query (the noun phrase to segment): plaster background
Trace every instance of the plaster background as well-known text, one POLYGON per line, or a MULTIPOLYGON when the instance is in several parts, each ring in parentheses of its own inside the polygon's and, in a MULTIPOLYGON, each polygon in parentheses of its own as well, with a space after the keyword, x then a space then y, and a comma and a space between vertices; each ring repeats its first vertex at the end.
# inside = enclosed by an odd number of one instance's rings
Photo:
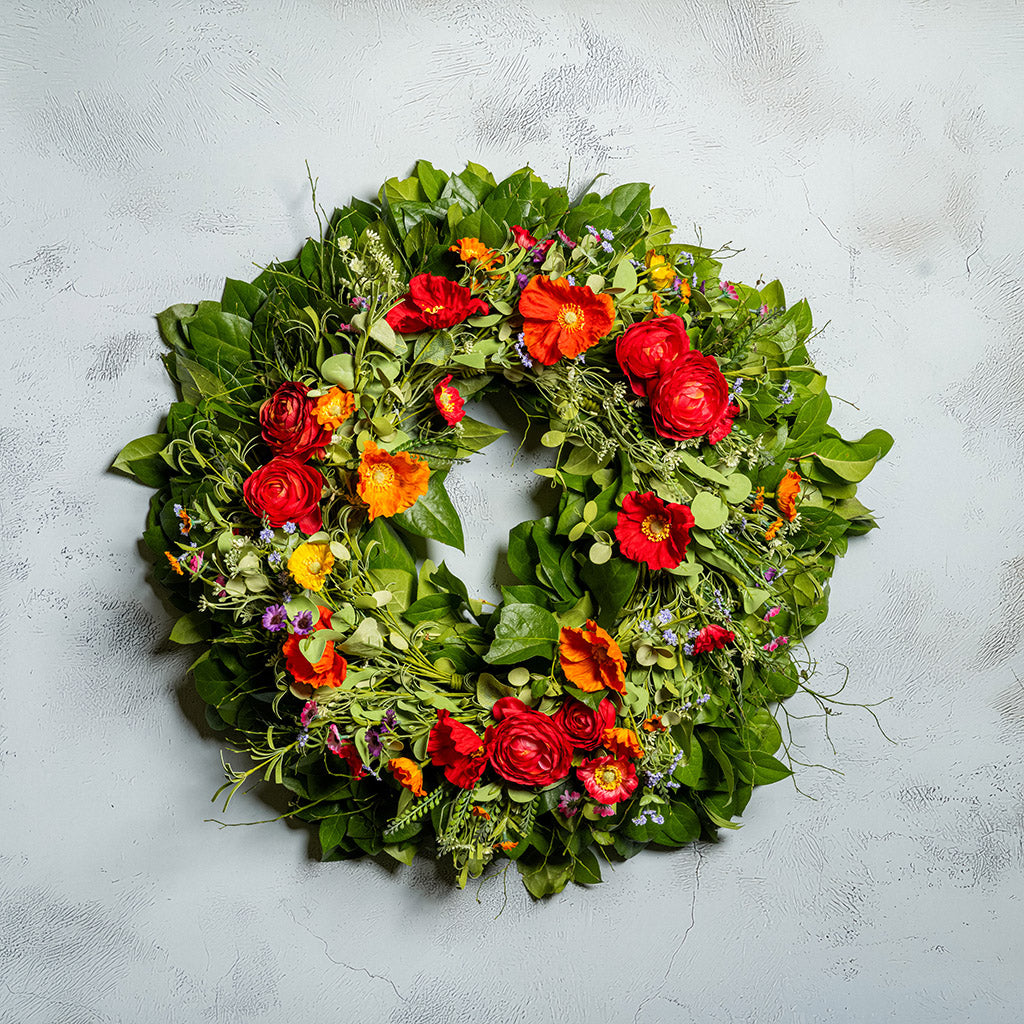
MULTIPOLYGON (((559 1020, 620 1022, 1017 1021, 1021 1004, 1024 704, 1021 647, 1022 263, 1020 84, 1024 63, 1024 9, 1012 0, 760 0, 475 2, 3 0, 0 22, 0 387, 0 512, 3 668, 0 695, 0 1023, 186 1022, 559 1020), (648 179, 680 228, 746 247, 730 266, 734 278, 781 277, 792 300, 807 294, 824 332, 814 347, 834 393, 858 402, 839 411, 850 433, 884 425, 898 444, 861 490, 883 521, 837 568, 831 617, 810 642, 826 681, 850 667, 850 699, 876 702, 891 743, 856 709, 830 719, 834 755, 818 720, 793 722, 806 759, 844 773, 809 767, 797 781, 758 790, 739 833, 671 855, 641 854, 595 888, 534 905, 516 881, 459 893, 430 862, 394 873, 371 861, 321 865, 309 857, 306 833, 283 825, 218 830, 209 797, 221 782, 217 742, 195 727, 196 705, 181 677, 189 656, 160 644, 171 622, 147 584, 137 546, 149 490, 103 471, 126 440, 155 429, 171 396, 152 313, 174 302, 217 296, 224 276, 251 277, 254 262, 291 255, 314 228, 302 160, 310 161, 326 204, 369 193, 421 155, 450 170, 474 158, 501 174, 529 162, 545 179, 618 182, 648 179)), ((466 470, 455 488, 471 534, 485 553, 473 569, 481 587, 509 525, 533 513, 519 496, 530 480, 528 458, 509 481, 506 451, 466 470)), ((253 796, 233 803, 228 821, 267 817, 267 805, 253 796)))

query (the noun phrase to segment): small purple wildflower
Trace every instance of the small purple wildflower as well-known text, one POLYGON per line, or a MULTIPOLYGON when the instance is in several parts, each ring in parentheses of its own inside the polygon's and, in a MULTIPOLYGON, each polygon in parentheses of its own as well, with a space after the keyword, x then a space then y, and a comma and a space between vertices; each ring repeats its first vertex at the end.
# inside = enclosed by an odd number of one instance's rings
POLYGON ((667 629, 662 632, 662 637, 663 641, 671 646, 674 646, 678 644, 678 636, 673 630, 667 629))
POLYGON ((614 248, 609 241, 601 241, 601 247, 606 253, 610 253, 614 252, 614 248))
MULTIPOLYGON (((282 603, 287 604, 292 600, 292 595, 289 591, 285 590, 282 594, 282 603)), ((287 582, 287 577, 285 577, 284 582, 287 582)))
POLYGON ((687 656, 692 656, 694 652, 694 645, 691 643, 684 643, 682 646, 683 653, 687 656))
POLYGON ((176 502, 173 506, 173 511, 176 516, 180 514, 183 510, 183 506, 176 502))
POLYGON ((355 296, 352 300, 351 304, 355 307, 361 309, 366 308, 368 301, 365 297, 355 296))
POLYGON ((295 636, 307 636, 313 629, 313 620, 312 613, 306 609, 297 613, 292 621, 292 625, 295 636))
POLYGON ((372 758, 377 758, 381 756, 383 749, 380 739, 381 731, 380 726, 375 726, 366 729, 365 738, 368 752, 372 758))
POLYGON ((266 526, 259 532, 259 541, 266 543, 272 541, 274 537, 274 531, 266 526))
POLYGON ((520 333, 514 347, 517 354, 524 368, 530 368, 533 364, 533 360, 529 355, 524 343, 523 334, 520 333))
POLYGON ((566 818, 572 818, 577 812, 579 803, 582 798, 582 794, 578 792, 567 792, 562 795, 557 806, 558 811, 566 818))
POLYGON ((264 612, 262 618, 262 624, 265 629, 272 632, 276 632, 285 629, 288 623, 288 617, 286 609, 280 604, 276 604, 268 607, 264 612))
POLYGON ((525 288, 530 279, 530 275, 523 273, 516 273, 516 286, 521 290, 525 288))
POLYGON ((792 390, 792 382, 787 378, 783 383, 778 396, 780 404, 787 405, 793 401, 794 396, 792 390))
POLYGON ((740 397, 743 392, 743 378, 737 378, 732 387, 730 393, 731 397, 736 398, 740 397))
POLYGON ((656 616, 656 621, 661 625, 666 625, 672 618, 672 614, 670 610, 666 609, 661 609, 656 616))
POLYGON ((282 556, 276 551, 268 554, 267 558, 270 565, 275 567, 281 564, 282 560, 282 556))
POLYGON ((297 744, 299 749, 303 751, 307 744, 309 736, 309 730, 304 727, 299 732, 297 736, 297 744))
POLYGON ((589 225, 585 225, 585 230, 590 234, 596 238, 594 239, 600 240, 600 234, 598 230, 595 226, 587 224, 589 225))
POLYGON ((576 286, 576 281, 574 275, 568 274, 570 275, 565 275, 565 280, 572 286, 576 286))
POLYGON ((295 533, 297 528, 297 524, 291 521, 287 521, 283 524, 282 528, 284 532, 290 535, 295 533))
POLYGON ((639 622, 638 625, 641 630, 646 633, 651 633, 654 627, 652 621, 648 619, 644 619, 639 622))
POLYGON ((613 232, 609 229, 602 229, 600 233, 603 239, 610 242, 610 241, 614 240, 614 236, 613 232))
POLYGON ((579 364, 585 364, 586 361, 585 352, 581 352, 578 356, 575 357, 575 362, 579 364))
POLYGON ((687 639, 692 640, 696 638, 699 634, 700 630, 696 628, 691 628, 687 633, 687 639))

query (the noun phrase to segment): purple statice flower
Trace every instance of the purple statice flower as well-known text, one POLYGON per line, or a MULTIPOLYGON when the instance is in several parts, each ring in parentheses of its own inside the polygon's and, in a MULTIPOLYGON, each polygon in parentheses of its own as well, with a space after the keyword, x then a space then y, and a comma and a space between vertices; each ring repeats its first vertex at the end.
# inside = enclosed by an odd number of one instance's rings
POLYGON ((606 228, 601 230, 600 234, 604 240, 609 241, 613 241, 615 236, 611 230, 606 228))
POLYGON ((283 524, 282 528, 284 532, 290 535, 295 533, 297 528, 297 524, 291 521, 287 521, 283 524))
POLYGON ((570 249, 575 248, 576 244, 562 229, 558 229, 557 234, 561 241, 570 249))
POLYGON ((305 749, 309 736, 309 731, 307 728, 303 727, 299 732, 297 736, 297 744, 300 751, 305 749))
POLYGON ((533 366, 533 361, 528 352, 525 346, 522 333, 520 333, 514 347, 517 354, 523 366, 528 369, 533 366))
POLYGON ((292 622, 293 633, 298 636, 307 636, 313 629, 313 617, 311 611, 304 610, 297 613, 292 622))
POLYGON ((693 640, 700 634, 700 630, 696 628, 690 628, 687 633, 687 640, 693 640))
POLYGON ((311 700, 306 702, 300 715, 300 722, 303 727, 308 726, 311 720, 316 717, 318 710, 318 706, 315 700, 311 700))
POLYGON ((566 818, 572 818, 578 811, 578 805, 582 798, 582 794, 578 792, 567 792, 562 795, 557 806, 558 811, 566 818))
POLYGON ((646 633, 651 633, 653 630, 653 625, 652 621, 648 619, 644 619, 639 622, 638 625, 641 630, 646 633))
POLYGON ((595 226, 587 224, 589 225, 585 225, 585 230, 590 234, 597 240, 600 240, 600 234, 598 230, 595 226))
POLYGON ((658 623, 663 626, 667 624, 672 618, 672 614, 670 610, 666 609, 661 609, 657 614, 655 618, 658 623))
POLYGON ((674 646, 678 644, 678 636, 672 629, 667 629, 662 632, 662 638, 665 643, 674 646))
MULTIPOLYGON (((285 590, 282 594, 282 603, 287 604, 292 600, 292 595, 289 591, 285 590)), ((287 582, 287 578, 285 578, 284 582, 287 582)), ((285 574, 282 574, 283 577, 285 574)))
POLYGON ((793 400, 794 396, 792 390, 792 382, 787 378, 783 383, 778 396, 781 405, 789 405, 793 400))
POLYGON ((578 356, 575 357, 575 362, 579 364, 585 364, 586 361, 585 352, 581 352, 578 356))
POLYGON ((288 623, 288 617, 287 612, 284 606, 280 604, 276 604, 268 607, 264 612, 262 618, 262 624, 265 629, 272 632, 276 632, 285 629, 288 623))
POLYGON ((259 541, 266 543, 272 541, 274 537, 274 531, 268 527, 264 527, 259 534, 259 541))
POLYGON ((614 252, 614 248, 609 241, 601 241, 601 247, 606 253, 610 253, 614 252))
POLYGON ((737 378, 734 383, 730 391, 730 396, 733 398, 739 398, 743 392, 743 378, 737 378))
POLYGON ((565 280, 572 286, 576 286, 576 280, 574 275, 569 274, 565 275, 565 280))
POLYGON ((691 643, 684 643, 682 646, 682 650, 684 654, 688 656, 692 656, 694 652, 694 645, 691 643))
POLYGON ((179 503, 175 503, 173 506, 173 511, 176 516, 180 514, 183 510, 183 506, 179 503))
POLYGON ((282 556, 277 552, 275 551, 268 554, 267 558, 270 565, 275 567, 281 564, 282 560, 282 556))
POLYGON ((525 288, 530 279, 530 275, 523 273, 516 273, 516 285, 519 290, 521 290, 525 288))

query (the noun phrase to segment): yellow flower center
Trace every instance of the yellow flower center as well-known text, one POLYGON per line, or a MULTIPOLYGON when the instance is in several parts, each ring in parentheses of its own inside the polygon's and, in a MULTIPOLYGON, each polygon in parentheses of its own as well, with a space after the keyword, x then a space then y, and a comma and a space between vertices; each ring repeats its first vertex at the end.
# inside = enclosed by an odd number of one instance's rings
POLYGON ((664 542, 669 538, 671 530, 669 522, 659 516, 651 515, 645 518, 641 524, 641 531, 648 539, 656 543, 664 542))
POLYGON ((564 328, 571 331, 583 329, 585 318, 582 308, 575 304, 562 306, 557 316, 557 322, 564 328))
POLYGON ((439 312, 444 308, 443 303, 435 306, 423 309, 423 312, 429 315, 435 314, 439 312))
POLYGON ((395 477, 395 472, 391 466, 384 464, 380 464, 372 468, 371 475, 371 479, 374 485, 381 487, 389 487, 394 483, 395 477))
POLYGON ((446 412, 451 412, 455 411, 455 401, 450 389, 442 389, 439 398, 439 404, 442 410, 446 412))
POLYGON ((594 779, 598 786, 603 789, 609 791, 615 790, 619 785, 622 779, 622 773, 621 769, 613 765, 606 765, 595 771, 594 779))

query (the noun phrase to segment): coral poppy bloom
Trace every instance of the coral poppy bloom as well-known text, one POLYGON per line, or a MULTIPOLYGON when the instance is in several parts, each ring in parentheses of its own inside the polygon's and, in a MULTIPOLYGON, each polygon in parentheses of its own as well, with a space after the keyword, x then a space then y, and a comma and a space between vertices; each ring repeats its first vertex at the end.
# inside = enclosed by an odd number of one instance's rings
POLYGON ((625 728, 608 727, 605 731, 602 738, 602 745, 615 757, 621 759, 631 758, 636 759, 642 756, 643 750, 636 735, 632 730, 625 728))
POLYGON ((760 486, 756 490, 754 499, 751 510, 753 512, 758 512, 762 510, 764 506, 765 492, 764 487, 760 486))
POLYGON ((647 732, 659 732, 666 731, 666 727, 663 725, 661 716, 657 715, 653 715, 644 720, 641 727, 647 732))
POLYGON ((625 661, 619 647, 612 637, 592 620, 587 620, 585 627, 579 629, 563 627, 560 633, 560 663, 567 680, 581 690, 592 693, 605 687, 623 694, 625 685, 625 661))
POLYGON ((477 268, 485 270, 490 269, 499 257, 498 253, 484 245, 479 239, 472 237, 457 239, 456 244, 449 247, 449 251, 458 252, 460 261, 468 265, 475 260, 477 268))
POLYGON ((735 640, 735 635, 733 631, 729 630, 718 624, 711 624, 702 628, 694 639, 693 646, 694 654, 705 653, 721 649, 735 640))
POLYGON ((796 499, 800 492, 801 476, 793 471, 788 471, 776 489, 776 505, 783 516, 790 521, 796 519, 796 499))
POLYGON ((639 781, 633 765, 628 761, 611 757, 601 757, 584 761, 577 769, 577 774, 591 798, 597 802, 605 805, 614 804, 629 797, 637 787, 639 781))
POLYGON ((358 472, 357 492, 368 506, 370 521, 379 516, 391 516, 410 508, 418 498, 427 492, 430 472, 428 464, 423 460, 407 452, 388 453, 379 447, 371 440, 367 440, 358 472))
POLYGON ((463 321, 472 315, 485 314, 489 311, 486 303, 473 297, 470 290, 442 276, 420 274, 410 279, 409 290, 401 303, 390 310, 384 319, 397 333, 409 333, 447 328, 463 321))
POLYGON ((449 385, 453 378, 451 373, 442 379, 435 387, 433 394, 435 404, 441 415, 448 424, 453 426, 461 421, 465 417, 464 406, 464 401, 458 389, 449 385))
POLYGON ((685 559, 691 529, 696 523, 688 505, 665 502, 652 492, 640 493, 633 491, 626 495, 614 530, 624 556, 634 561, 643 563, 653 570, 675 568, 685 559))
MULTIPOLYGON (((295 681, 291 688, 297 695, 308 699, 315 688, 324 687, 339 688, 344 681, 347 673, 347 663, 344 657, 337 653, 333 641, 328 641, 321 657, 316 664, 310 663, 300 650, 300 637, 292 633, 284 642, 282 649, 285 659, 286 668, 291 674, 295 681)), ((332 610, 318 605, 319 619, 312 630, 331 629, 332 610)))
POLYGON ((545 276, 538 276, 531 279, 520 296, 519 311, 524 318, 523 333, 526 346, 531 356, 545 365, 553 365, 563 356, 574 358, 594 346, 598 340, 610 331, 614 320, 614 308, 610 295, 596 294, 587 286, 570 285, 565 278, 553 280, 545 276))
POLYGON ((337 429, 351 416, 355 409, 355 396, 351 393, 338 387, 332 387, 323 395, 317 399, 313 411, 314 416, 321 425, 333 431, 337 429))
POLYGON ((415 762, 408 758, 395 758, 388 761, 388 768, 400 785, 412 792, 415 797, 422 797, 426 795, 423 785, 423 777, 421 769, 415 762))
POLYGON ((294 551, 288 560, 287 567, 295 580, 300 586, 308 590, 318 591, 322 590, 328 574, 332 571, 335 560, 328 543, 315 543, 305 542, 294 551))
POLYGON ((466 725, 452 718, 447 710, 437 709, 437 720, 428 737, 427 752, 432 764, 443 767, 446 780, 461 788, 470 789, 475 787, 487 764, 487 755, 482 738, 466 725))
POLYGON ((769 527, 766 531, 764 536, 766 541, 772 541, 783 524, 783 518, 777 518, 769 527))

